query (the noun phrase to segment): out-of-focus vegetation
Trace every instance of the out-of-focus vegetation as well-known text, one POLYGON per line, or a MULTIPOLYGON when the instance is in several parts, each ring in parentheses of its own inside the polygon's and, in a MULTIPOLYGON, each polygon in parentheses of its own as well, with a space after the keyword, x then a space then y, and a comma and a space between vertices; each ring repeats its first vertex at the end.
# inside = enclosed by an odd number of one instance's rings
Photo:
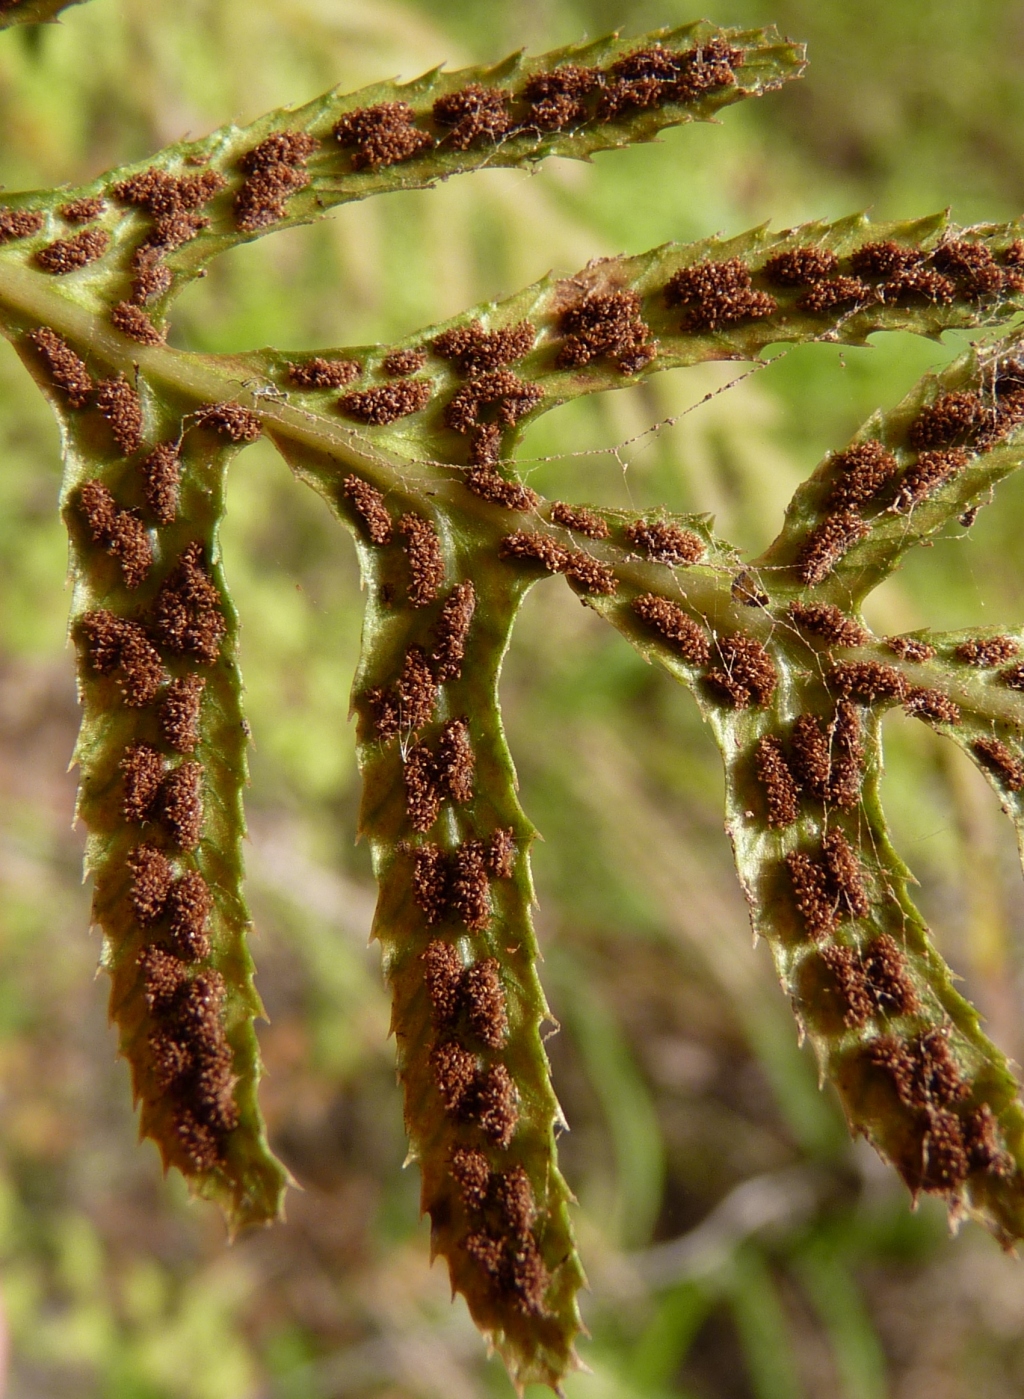
MULTIPOLYGON (((0 1287, 12 1348, 10 1395, 116 1399, 468 1399, 511 1392, 428 1257, 415 1173, 400 1169, 405 1147, 376 951, 365 946, 374 896, 365 853, 353 844, 358 789, 346 703, 361 625, 358 577, 348 539, 261 443, 234 466, 225 556, 245 626, 242 655, 254 738, 249 869, 261 987, 272 1021, 260 1034, 269 1072, 263 1094, 273 1142, 300 1182, 287 1225, 225 1245, 220 1218, 160 1176, 155 1149, 135 1146, 126 1075, 105 1022, 67 764, 77 721, 71 652, 64 646, 64 541, 56 513, 58 443, 45 406, 8 348, 0 347, 0 1287)), ((685 692, 634 654, 555 581, 531 595, 506 668, 502 699, 527 811, 546 836, 534 852, 547 989, 562 1027, 549 1046, 571 1130, 561 1143, 593 1289, 584 1303, 593 1338, 572 1396, 710 1399, 1011 1399, 1024 1386, 1024 1270, 969 1226, 953 1241, 933 1203, 911 1215, 904 1191, 847 1132, 796 1036, 764 949, 754 951, 721 826, 720 764, 685 692)), ((920 215, 950 203, 958 220, 1016 215, 1024 165, 1024 12, 1009 0, 705 1, 703 12, 718 23, 768 23, 811 43, 805 83, 725 114, 721 126, 670 130, 661 144, 536 173, 486 171, 434 191, 393 195, 232 253, 178 305, 176 342, 207 350, 382 341, 592 256, 871 206, 880 217, 920 215)), ((0 42, 0 182, 12 188, 74 181, 180 137, 342 84, 565 42, 623 23, 637 30, 696 17, 680 0, 508 0, 93 0, 52 28, 17 31, 0 42)), ((891 336, 867 351, 803 346, 695 408, 743 367, 683 370, 546 417, 524 445, 540 489, 572 499, 714 511, 723 534, 752 549, 768 541, 793 486, 822 452, 956 348, 891 336)), ((887 808, 938 938, 1004 1049, 1024 1059, 1021 871, 994 797, 967 762, 923 726, 889 719, 887 808)), ((887 631, 1024 616, 1024 479, 1015 479, 957 547, 923 550, 876 596, 871 621, 887 631)))

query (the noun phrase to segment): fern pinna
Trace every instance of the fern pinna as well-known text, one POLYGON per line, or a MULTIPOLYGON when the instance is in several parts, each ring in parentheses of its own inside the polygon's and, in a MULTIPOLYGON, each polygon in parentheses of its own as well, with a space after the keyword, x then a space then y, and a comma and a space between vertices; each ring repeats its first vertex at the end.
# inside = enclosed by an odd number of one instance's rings
MULTIPOLYGON (((338 95, 178 146, 77 189, 7 196, 0 210, 0 322, 62 423, 82 722, 80 804, 115 1017, 147 1133, 199 1194, 222 1204, 232 1227, 277 1218, 288 1175, 269 1153, 256 1099, 259 1064, 241 854, 247 733, 235 654, 237 625, 217 549, 227 464, 240 447, 265 433, 354 536, 368 590, 362 656, 353 694, 365 785, 361 818, 381 889, 374 932, 383 949, 408 1129, 436 1250, 516 1383, 558 1383, 574 1367, 581 1274, 554 1148, 560 1118, 541 1037, 547 1009, 535 968, 529 822, 519 805, 496 692, 516 610, 533 583, 560 574, 581 600, 690 688, 720 745, 727 774, 727 823, 754 923, 850 1120, 896 1167, 913 1193, 936 1193, 1010 1243, 1024 1236, 1024 1119, 1013 1074, 957 991, 908 895, 908 873, 889 842, 878 794, 881 716, 895 705, 959 743, 990 779, 1020 831, 1024 814, 1024 632, 875 637, 859 617, 861 602, 913 546, 972 514, 1024 454, 1024 346, 994 333, 828 457, 794 497, 781 533, 759 559, 744 561, 700 518, 632 514, 542 498, 516 474, 514 451, 525 424, 574 396, 626 386, 657 370, 717 359, 756 360, 770 343, 825 340, 861 345, 872 331, 996 327, 1024 308, 1024 226, 952 227, 944 217, 877 225, 860 216, 601 261, 392 344, 308 354, 197 355, 166 345, 171 300, 219 252, 342 203, 495 164, 527 166, 549 154, 576 157, 642 140, 800 76, 803 52, 769 31, 720 30, 704 23, 338 95)), ((21 0, 0 5, 0 25, 39 21, 61 6, 21 0)))

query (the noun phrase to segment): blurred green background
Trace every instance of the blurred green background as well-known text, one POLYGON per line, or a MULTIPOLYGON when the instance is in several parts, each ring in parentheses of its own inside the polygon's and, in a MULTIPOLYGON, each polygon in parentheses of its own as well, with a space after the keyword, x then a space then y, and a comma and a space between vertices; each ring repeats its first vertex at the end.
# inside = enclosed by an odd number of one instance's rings
MULTIPOLYGON (((226 1244, 220 1217, 161 1175, 154 1147, 136 1147, 126 1071, 107 1025, 67 763, 78 724, 71 655, 65 644, 65 544, 55 511, 59 474, 57 430, 10 348, 0 344, 0 1288, 11 1347, 7 1393, 17 1399, 508 1399, 512 1390, 428 1257, 415 1171, 401 1169, 405 1146, 377 953, 365 945, 374 897, 365 852, 353 844, 358 785, 346 702, 361 626, 358 575, 347 538, 262 443, 233 467, 225 555, 244 622, 242 649, 253 738, 249 866, 268 1075, 262 1095, 273 1143, 299 1180, 286 1225, 226 1244)), ((593 1373, 570 1381, 570 1399, 1010 1399, 1024 1389, 1024 1270, 971 1225, 953 1240, 935 1201, 911 1214, 906 1194, 863 1144, 850 1144, 833 1096, 819 1087, 762 947, 754 951, 722 828, 719 760, 687 696, 553 582, 530 595, 501 687, 526 810, 546 836, 534 850, 545 983, 562 1028, 549 1047, 571 1131, 561 1143, 591 1285, 583 1354, 593 1373)), ((811 46, 805 82, 727 112, 721 125, 673 129, 655 146, 527 173, 485 171, 434 191, 390 195, 230 254, 178 303, 176 343, 206 350, 382 341, 594 256, 870 207, 879 217, 921 215, 948 204, 959 221, 1019 215, 1024 181, 1024 4, 1011 0, 704 0, 703 14, 724 24, 771 22, 811 46)), ((670 0, 93 0, 53 28, 15 31, 0 41, 0 182, 9 188, 74 182, 180 138, 342 85, 551 46, 620 26, 630 33, 699 16, 670 0)), ((752 550, 772 537, 791 489, 821 454, 957 348, 891 336, 864 350, 804 346, 687 413, 741 368, 713 365, 563 408, 531 431, 522 452, 536 486, 569 499, 714 511, 724 535, 752 550), (612 449, 666 418, 679 421, 623 450, 612 449)), ((888 719, 887 810, 937 938, 1004 1049, 1022 1059, 1024 889, 1010 832, 976 771, 923 725, 888 719)), ((868 619, 886 630, 1024 618, 1024 479, 1009 482, 963 541, 920 551, 874 599, 868 619)))

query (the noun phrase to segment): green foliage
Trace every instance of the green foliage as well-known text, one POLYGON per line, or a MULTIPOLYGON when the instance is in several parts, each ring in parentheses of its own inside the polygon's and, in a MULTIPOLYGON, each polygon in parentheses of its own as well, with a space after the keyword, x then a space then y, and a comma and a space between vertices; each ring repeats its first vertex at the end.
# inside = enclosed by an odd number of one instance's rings
MULTIPOLYGON (((223 978, 236 1112, 212 1156, 183 1147, 180 1095, 165 1097, 150 1016, 160 998, 138 959, 144 945, 125 862, 135 844, 118 775, 129 743, 155 741, 154 715, 118 696, 127 665, 106 666, 81 642, 83 810, 122 1043, 144 1102, 143 1125, 199 1191, 223 1202, 234 1224, 274 1217, 285 1175, 268 1156, 253 1093, 259 1069, 251 1023, 256 1012, 240 888, 240 787, 246 776, 234 616, 218 563, 224 470, 233 447, 263 431, 356 535, 369 600, 355 690, 364 791, 362 822, 382 891, 375 926, 392 992, 407 1122, 437 1249, 517 1382, 557 1382, 573 1365, 579 1271, 553 1147, 558 1114, 540 1031, 548 1010, 535 973, 528 847, 534 832, 520 809, 496 700, 498 676, 519 604, 543 571, 563 573, 588 605, 693 689, 726 758, 728 824, 756 922, 854 1124, 894 1160, 909 1183, 971 1207, 1005 1238, 1020 1236, 1017 1157, 1022 1123, 1012 1078, 930 945, 881 821, 879 699, 897 699, 948 730, 1015 803, 1014 685, 978 675, 956 646, 982 634, 940 639, 937 663, 913 661, 860 629, 855 609, 905 552, 962 514, 1018 463, 1017 421, 1008 407, 1012 340, 971 355, 860 435, 889 449, 905 493, 920 461, 912 430, 939 392, 968 391, 980 413, 955 472, 901 507, 898 493, 857 517, 858 534, 820 576, 805 567, 809 540, 836 517, 826 498, 839 470, 830 458, 795 499, 782 536, 746 573, 704 518, 600 509, 579 522, 506 474, 523 425, 546 410, 668 367, 759 356, 772 342, 822 340, 860 345, 877 329, 925 334, 1004 321, 1019 308, 1014 224, 958 231, 941 219, 876 226, 861 218, 668 248, 549 281, 389 346, 325 351, 321 358, 357 366, 339 418, 332 394, 296 375, 310 356, 275 351, 220 357, 175 351, 161 343, 168 300, 219 251, 348 199, 433 182, 459 170, 622 145, 799 73, 800 52, 763 35, 730 30, 727 42, 754 55, 706 97, 601 122, 593 115, 552 139, 506 131, 496 147, 456 156, 427 106, 475 81, 522 85, 568 59, 612 65, 640 41, 570 51, 322 101, 187 145, 78 189, 10 201, 48 222, 0 252, 3 327, 56 404, 67 437, 65 511, 73 541, 76 638, 97 607, 156 629, 188 545, 201 545, 202 577, 191 585, 224 620, 216 657, 178 645, 171 674, 181 680, 208 666, 198 742, 206 808, 201 842, 177 841, 175 873, 198 873, 215 894, 210 965, 223 978), (766 736, 785 741, 798 714, 830 721, 845 684, 866 757, 853 802, 826 790, 775 827, 755 757, 766 736), (183 443, 179 511, 160 533, 145 579, 131 587, 112 535, 83 513, 82 487, 97 480, 155 531, 137 467, 156 443, 183 443), (853 263, 865 245, 893 239, 937 286, 882 277, 826 307, 807 289, 772 274, 770 259, 798 247, 853 263), (348 112, 400 96, 437 147, 370 174, 345 168, 329 132, 348 112), (107 248, 61 282, 33 263, 65 230, 57 212, 74 198, 102 198, 107 248), (176 245, 154 200, 124 194, 125 181, 153 167, 175 181, 212 175, 202 213, 176 245), (121 373, 141 391, 142 436, 125 445, 94 384, 121 373), (789 609, 795 598, 838 605, 851 635, 808 636, 789 609), (805 891, 785 886, 784 858, 809 854, 826 910, 797 917, 805 891), (996 270, 985 289, 931 270, 963 243, 996 270), (445 608, 471 583, 475 605, 454 670, 445 655, 445 608), (83 357, 91 386, 68 396, 66 370, 31 330, 42 325, 83 357), (831 652, 885 672, 889 693, 867 694, 833 666, 831 652), (895 946, 903 1001, 870 980, 880 938, 895 946), (573 315, 605 297, 621 324, 592 342, 573 315), (299 134, 322 144, 282 160, 250 157, 260 140, 299 134), (854 875, 815 862, 821 842, 843 830, 854 875), (441 946, 460 967, 448 989, 424 977, 425 960, 441 946), (444 753, 458 725, 471 750, 468 785, 444 753), (254 227, 242 212, 269 164, 272 187, 254 227), (488 364, 494 346, 526 321, 530 343, 488 364), (377 405, 408 391, 407 412, 376 424, 377 405), (153 296, 139 295, 139 277, 156 267, 169 273, 153 296), (459 1152, 484 1160, 485 1183, 470 1185, 459 1152), (473 1066, 439 1068, 439 1051, 467 1049, 473 1066), (386 365, 395 351, 415 351, 411 377, 386 365), (824 953, 845 950, 853 993, 824 953), (674 605, 670 632, 645 599, 674 605), (451 331, 466 335, 478 358, 452 350, 451 331), (436 883, 424 893, 419 861, 430 855, 436 883), (701 290, 693 268, 729 282, 701 290), (1000 431, 982 442, 982 416, 1000 431)), ((790 1371, 764 1359, 779 1313, 768 1271, 753 1254, 738 1261, 733 1308, 762 1393, 789 1392, 790 1371)), ((656 36, 671 53, 708 42, 712 31, 693 26, 656 36)), ((177 189, 173 216, 196 212, 177 189)))

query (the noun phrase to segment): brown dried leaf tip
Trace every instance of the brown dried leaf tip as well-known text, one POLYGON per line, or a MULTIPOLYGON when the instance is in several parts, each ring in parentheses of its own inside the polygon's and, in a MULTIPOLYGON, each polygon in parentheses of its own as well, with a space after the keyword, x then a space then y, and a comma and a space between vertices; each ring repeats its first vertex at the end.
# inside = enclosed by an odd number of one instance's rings
POLYGON ((670 307, 684 307, 687 311, 683 324, 685 329, 714 331, 749 320, 765 319, 777 310, 777 301, 768 294, 752 289, 750 271, 740 259, 734 258, 723 262, 706 261, 677 271, 668 281, 665 291, 666 304, 670 307))
POLYGON ((411 578, 408 591, 410 604, 417 608, 427 605, 435 600, 444 580, 445 564, 439 536, 435 527, 431 521, 413 513, 405 513, 399 520, 398 531, 407 540, 402 546, 403 552, 408 556, 411 578))
POLYGON ((28 338, 46 365, 54 385, 65 393, 72 408, 80 409, 88 403, 93 391, 93 381, 84 362, 57 333, 47 327, 40 327, 28 333, 28 338))
POLYGON ((143 430, 143 413, 140 399, 137 391, 122 374, 102 381, 96 387, 96 406, 109 423, 116 443, 124 457, 130 455, 141 445, 143 430))
POLYGON ((259 416, 236 402, 226 401, 218 403, 206 405, 195 414, 194 420, 197 426, 222 434, 234 443, 253 443, 262 435, 262 424, 259 416))
POLYGON ((357 170, 368 169, 373 171, 406 161, 431 148, 434 144, 433 136, 415 126, 415 112, 408 104, 399 101, 382 103, 357 109, 347 114, 335 125, 333 134, 341 145, 352 150, 352 169, 357 170))
POLYGON ((524 320, 506 327, 487 332, 479 320, 473 320, 468 325, 455 327, 442 333, 432 342, 431 349, 438 357, 454 362, 460 374, 471 377, 505 367, 521 359, 532 350, 536 336, 536 329, 531 322, 524 320))
POLYGON ((995 738, 982 738, 974 742, 971 746, 974 753, 981 761, 983 765, 991 771, 1009 791, 1016 792, 1024 788, 1024 764, 1005 743, 995 738))
POLYGON ((656 520, 639 520, 629 525, 624 532, 627 539, 633 546, 643 551, 651 560, 673 566, 683 566, 696 564, 702 559, 706 551, 704 541, 696 534, 668 521, 656 520))
POLYGON ((302 388, 314 389, 337 388, 342 387, 352 382, 362 374, 362 367, 358 361, 341 359, 328 359, 321 357, 315 357, 303 363, 293 363, 288 366, 289 380, 302 388))
POLYGON ((601 356, 607 357, 619 372, 625 375, 636 374, 656 357, 657 351, 650 329, 642 317, 640 297, 633 290, 591 291, 580 301, 562 312, 557 328, 565 338, 555 361, 559 368, 580 368, 601 356))
POLYGON ((643 594, 633 599, 632 608, 644 623, 659 633, 692 667, 700 667, 706 664, 710 655, 710 642, 703 628, 685 613, 681 607, 667 599, 653 594, 643 594))
POLYGON ((734 69, 742 60, 742 51, 731 47, 723 38, 715 38, 692 49, 680 53, 655 45, 627 55, 613 64, 598 106, 598 115, 601 120, 613 120, 637 111, 657 108, 668 103, 688 104, 716 90, 734 85, 736 80, 734 69))
POLYGON ((368 482, 354 475, 349 475, 342 483, 343 494, 351 500, 355 510, 362 519, 371 542, 382 547, 390 544, 393 536, 393 520, 385 505, 382 493, 368 482))
POLYGON ((433 105, 432 113, 435 123, 447 131, 443 143, 458 151, 466 151, 476 142, 495 142, 510 133, 513 124, 509 107, 510 95, 505 91, 470 83, 464 88, 437 99, 433 105))
POLYGON ((84 229, 70 238, 56 240, 35 253, 35 261, 43 270, 54 275, 66 275, 100 259, 105 254, 110 242, 110 236, 104 229, 84 229))
POLYGON ((186 547, 174 569, 161 587, 154 604, 153 630, 161 644, 176 655, 191 655, 204 664, 211 664, 217 659, 227 627, 221 608, 220 595, 205 568, 203 547, 197 540, 186 547))
POLYGON ((743 709, 751 706, 763 708, 770 704, 776 688, 778 677, 774 662, 764 646, 754 637, 741 633, 716 639, 716 649, 722 663, 721 667, 708 672, 706 682, 735 709, 743 709))
POLYGON ((235 215, 237 226, 245 232, 257 231, 286 217, 285 199, 310 183, 310 177, 304 167, 318 145, 316 139, 302 131, 283 131, 269 136, 242 157, 238 164, 247 176, 235 199, 235 215))

